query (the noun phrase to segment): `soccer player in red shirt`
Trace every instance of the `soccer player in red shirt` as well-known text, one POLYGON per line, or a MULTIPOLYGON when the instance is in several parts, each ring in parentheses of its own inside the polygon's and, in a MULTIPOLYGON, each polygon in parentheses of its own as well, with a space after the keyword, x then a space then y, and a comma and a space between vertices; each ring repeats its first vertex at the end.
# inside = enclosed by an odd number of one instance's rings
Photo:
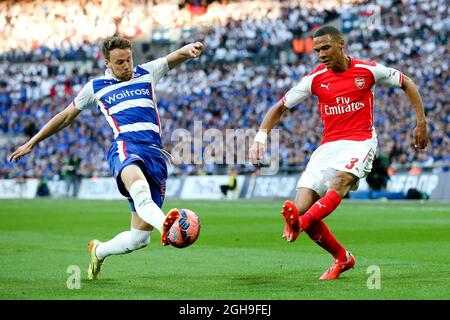
POLYGON ((332 26, 323 26, 313 36, 313 45, 321 64, 305 77, 268 111, 249 151, 250 160, 256 165, 261 160, 266 148, 267 135, 280 119, 283 113, 301 101, 313 95, 318 96, 318 108, 323 122, 323 138, 320 146, 314 151, 306 168, 298 182, 295 203, 288 200, 283 205, 282 214, 286 221, 283 236, 288 242, 294 241, 303 230, 314 241, 334 257, 333 265, 319 278, 323 280, 337 279, 341 273, 355 266, 355 257, 339 243, 322 220, 336 209, 345 195, 351 190, 356 190, 360 179, 365 177, 371 170, 377 147, 377 136, 373 126, 374 96, 372 89, 377 82, 402 89, 415 110, 417 123, 413 133, 415 148, 424 149, 428 144, 427 123, 421 98, 413 81, 398 70, 375 63, 349 57, 343 51, 345 42, 340 31, 332 26))

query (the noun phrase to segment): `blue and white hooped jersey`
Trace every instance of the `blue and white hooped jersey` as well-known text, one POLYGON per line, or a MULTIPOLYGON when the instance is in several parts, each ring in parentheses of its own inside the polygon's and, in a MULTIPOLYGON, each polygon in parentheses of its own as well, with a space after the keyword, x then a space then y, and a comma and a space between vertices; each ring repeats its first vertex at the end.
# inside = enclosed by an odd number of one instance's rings
POLYGON ((155 87, 158 82, 169 70, 166 57, 155 60, 135 67, 132 78, 128 81, 121 81, 115 78, 109 69, 107 69, 104 76, 91 80, 85 85, 74 99, 73 104, 77 109, 82 110, 94 105, 96 105, 105 117, 114 134, 114 138, 117 142, 126 141, 149 144, 162 148, 161 129, 160 121, 158 113, 155 91, 155 87))

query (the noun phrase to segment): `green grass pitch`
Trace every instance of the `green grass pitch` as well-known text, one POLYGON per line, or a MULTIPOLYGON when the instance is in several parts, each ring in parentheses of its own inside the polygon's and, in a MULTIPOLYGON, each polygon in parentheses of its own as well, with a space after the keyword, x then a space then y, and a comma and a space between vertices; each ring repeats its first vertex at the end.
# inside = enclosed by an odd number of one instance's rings
POLYGON ((0 200, 0 299, 101 299, 228 300, 273 299, 277 300, 332 299, 450 299, 450 204, 442 202, 345 202, 325 220, 340 242, 357 256, 356 268, 343 274, 339 280, 325 282, 317 280, 333 261, 331 257, 303 234, 292 244, 280 239, 284 224, 280 214, 282 200, 264 201, 179 201, 167 200, 164 207, 165 212, 172 207, 192 209, 199 215, 202 223, 200 237, 193 246, 183 249, 160 246, 159 234, 156 230, 148 247, 127 255, 109 257, 104 264, 101 280, 93 282, 87 281, 86 270, 90 260, 87 245, 92 238, 106 240, 129 228, 130 217, 128 203, 124 201, 91 201, 38 199, 34 200, 0 200), (69 267, 81 269, 80 289, 68 289, 69 267), (370 266, 377 266, 380 271, 380 289, 369 289, 370 277, 370 266))

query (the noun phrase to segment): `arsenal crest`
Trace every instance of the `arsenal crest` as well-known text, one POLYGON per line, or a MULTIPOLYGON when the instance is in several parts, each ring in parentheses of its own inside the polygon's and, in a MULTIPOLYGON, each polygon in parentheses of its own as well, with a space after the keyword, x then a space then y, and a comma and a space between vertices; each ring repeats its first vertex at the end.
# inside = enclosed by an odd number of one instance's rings
POLYGON ((358 77, 354 79, 354 82, 356 86, 360 89, 362 89, 365 85, 365 81, 364 77, 358 77))

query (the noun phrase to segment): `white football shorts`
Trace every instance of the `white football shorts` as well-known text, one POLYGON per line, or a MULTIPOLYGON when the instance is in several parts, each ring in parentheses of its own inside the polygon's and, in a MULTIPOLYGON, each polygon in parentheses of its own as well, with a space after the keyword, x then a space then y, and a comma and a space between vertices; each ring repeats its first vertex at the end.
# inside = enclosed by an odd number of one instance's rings
MULTIPOLYGON (((360 179, 366 177, 370 172, 372 168, 372 163, 376 155, 377 139, 376 137, 362 141, 343 140, 328 142, 318 147, 313 153, 310 160, 307 165, 297 184, 297 189, 302 187, 312 189, 320 196, 324 196, 337 170, 351 173, 360 179)), ((357 190, 359 181, 351 190, 357 190)))

